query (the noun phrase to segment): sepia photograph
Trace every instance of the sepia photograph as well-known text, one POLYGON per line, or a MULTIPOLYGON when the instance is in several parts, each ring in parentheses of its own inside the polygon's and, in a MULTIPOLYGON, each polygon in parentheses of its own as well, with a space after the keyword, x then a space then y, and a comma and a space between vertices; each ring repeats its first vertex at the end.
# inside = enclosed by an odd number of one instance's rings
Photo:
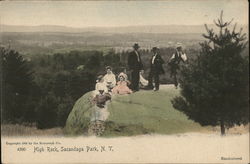
POLYGON ((249 163, 249 21, 249 2, 245 0, 125 0, 118 1, 100 0, 81 1, 59 0, 23 0, 2 0, 0 4, 0 32, 1 120, 1 151, 2 163, 249 163))

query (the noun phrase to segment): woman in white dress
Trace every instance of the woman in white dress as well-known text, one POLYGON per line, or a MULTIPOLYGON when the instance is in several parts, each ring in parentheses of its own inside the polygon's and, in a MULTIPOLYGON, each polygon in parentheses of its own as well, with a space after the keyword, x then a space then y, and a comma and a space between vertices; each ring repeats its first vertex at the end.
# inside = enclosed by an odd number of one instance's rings
POLYGON ((116 78, 112 71, 112 68, 109 66, 107 66, 106 69, 107 72, 105 76, 103 77, 104 81, 105 82, 108 89, 110 91, 115 87, 116 83, 116 78))
POLYGON ((108 89, 104 80, 103 75, 99 75, 97 78, 96 82, 97 82, 95 86, 95 90, 93 92, 93 97, 95 97, 98 93, 99 95, 99 91, 100 89, 105 91, 104 92, 104 93, 108 93, 108 89))
POLYGON ((146 88, 144 87, 148 86, 148 80, 147 80, 143 77, 141 71, 140 74, 140 79, 139 83, 140 81, 140 87, 142 88, 146 88))

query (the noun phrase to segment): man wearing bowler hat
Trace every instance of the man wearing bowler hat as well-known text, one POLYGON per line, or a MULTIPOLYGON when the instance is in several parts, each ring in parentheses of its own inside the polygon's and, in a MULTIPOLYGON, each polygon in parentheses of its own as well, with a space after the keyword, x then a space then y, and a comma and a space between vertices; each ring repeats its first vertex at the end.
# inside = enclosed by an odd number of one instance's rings
POLYGON ((133 48, 134 50, 129 54, 128 59, 128 67, 131 73, 131 83, 130 87, 135 93, 135 91, 139 91, 139 83, 140 71, 144 70, 143 69, 143 65, 141 59, 140 53, 138 51, 140 47, 139 46, 136 42, 133 46, 133 48))
POLYGON ((149 84, 148 82, 148 87, 146 88, 150 89, 154 89, 154 91, 158 91, 159 89, 159 75, 164 74, 165 72, 162 66, 163 63, 164 65, 164 61, 159 53, 159 49, 157 47, 153 47, 151 51, 152 51, 153 55, 150 60, 150 70, 148 80, 149 84), (155 85, 153 87, 153 80, 155 85))

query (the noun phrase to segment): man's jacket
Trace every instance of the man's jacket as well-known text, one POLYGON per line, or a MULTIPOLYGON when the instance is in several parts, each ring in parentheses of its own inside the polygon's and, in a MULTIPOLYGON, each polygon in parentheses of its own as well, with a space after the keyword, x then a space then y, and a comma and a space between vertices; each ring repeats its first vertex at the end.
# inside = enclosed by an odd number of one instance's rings
POLYGON ((128 60, 128 66, 130 70, 143 70, 143 65, 141 60, 140 53, 138 52, 136 53, 135 51, 131 51, 133 52, 129 53, 128 60))
POLYGON ((155 58, 153 55, 150 61, 151 71, 153 71, 153 73, 162 74, 166 73, 165 72, 162 65, 163 64, 165 63, 160 54, 156 54, 155 58))

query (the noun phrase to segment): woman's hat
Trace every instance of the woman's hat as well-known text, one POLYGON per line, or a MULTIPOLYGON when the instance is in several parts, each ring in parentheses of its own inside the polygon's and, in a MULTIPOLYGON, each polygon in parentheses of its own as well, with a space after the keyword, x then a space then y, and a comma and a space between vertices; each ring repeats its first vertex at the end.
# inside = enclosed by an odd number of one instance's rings
POLYGON ((105 91, 106 87, 105 89, 105 86, 99 86, 98 91, 105 91))
POLYGON ((125 80, 127 76, 125 73, 121 72, 118 76, 118 78, 123 77, 125 80))
POLYGON ((106 71, 108 69, 112 70, 112 67, 110 66, 106 66, 106 71))
POLYGON ((99 82, 103 77, 103 75, 99 75, 97 78, 96 82, 99 82))

